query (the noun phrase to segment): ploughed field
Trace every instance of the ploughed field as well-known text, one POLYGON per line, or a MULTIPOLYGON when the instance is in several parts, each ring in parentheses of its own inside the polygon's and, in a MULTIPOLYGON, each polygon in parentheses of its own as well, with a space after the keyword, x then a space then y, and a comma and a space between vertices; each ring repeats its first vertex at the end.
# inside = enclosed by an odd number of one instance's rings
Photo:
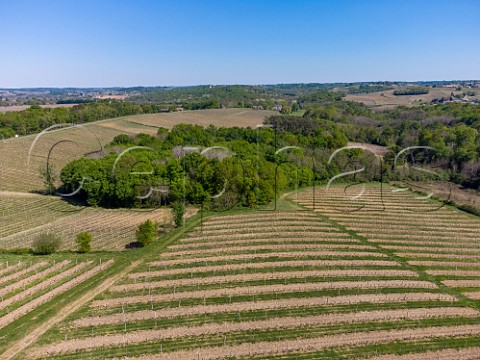
POLYGON ((363 194, 352 200, 359 188, 337 186, 327 189, 309 190, 291 197, 300 207, 282 211, 255 211, 212 215, 187 225, 186 232, 164 250, 148 254, 142 263, 49 331, 18 357, 32 359, 87 359, 91 358, 164 359, 280 358, 285 359, 357 358, 392 359, 472 359, 480 357, 480 275, 479 220, 454 210, 445 208, 389 186, 367 185, 363 194))

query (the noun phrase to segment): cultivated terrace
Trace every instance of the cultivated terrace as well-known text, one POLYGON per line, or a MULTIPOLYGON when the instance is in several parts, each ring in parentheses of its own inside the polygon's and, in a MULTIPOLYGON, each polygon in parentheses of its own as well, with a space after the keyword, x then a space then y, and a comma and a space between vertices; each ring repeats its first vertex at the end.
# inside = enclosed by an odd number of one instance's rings
POLYGON ((346 188, 340 185, 292 193, 283 199, 275 211, 248 210, 198 214, 168 236, 129 257, 118 254, 100 258, 98 254, 79 260, 72 256, 58 254, 44 260, 2 261, 0 325, 5 334, 0 341, 3 358, 32 359, 83 359, 87 358, 168 359, 275 358, 303 359, 334 358, 413 359, 473 359, 479 356, 480 327, 477 322, 480 312, 480 250, 477 244, 480 220, 408 191, 383 184, 371 183, 346 188), (17 329, 22 329, 27 335, 23 340, 17 329))

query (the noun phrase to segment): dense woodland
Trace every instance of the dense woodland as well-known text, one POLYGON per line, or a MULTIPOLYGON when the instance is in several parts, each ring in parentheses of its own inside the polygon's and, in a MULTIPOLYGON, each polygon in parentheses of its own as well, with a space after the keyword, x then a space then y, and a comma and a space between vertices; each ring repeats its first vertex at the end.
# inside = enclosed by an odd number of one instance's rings
MULTIPOLYGON (((202 127, 193 125, 177 125, 170 131, 161 128, 157 137, 141 134, 134 137, 119 134, 108 147, 110 154, 100 159, 89 159, 83 158, 72 162, 62 169, 61 176, 65 191, 75 191, 85 178, 80 196, 90 204, 111 207, 129 207, 154 206, 167 203, 178 207, 185 203, 207 206, 213 209, 224 210, 237 205, 249 207, 266 204, 283 190, 297 186, 305 186, 312 183, 314 176, 311 159, 298 149, 275 154, 283 146, 299 144, 299 140, 293 133, 285 132, 276 135, 272 128, 266 127, 258 129, 202 127), (168 187, 168 193, 162 190, 168 187)), ((301 142, 315 144, 319 135, 313 134, 302 137, 301 142)), ((338 133, 339 137, 331 141, 336 145, 346 145, 346 138, 338 133)))

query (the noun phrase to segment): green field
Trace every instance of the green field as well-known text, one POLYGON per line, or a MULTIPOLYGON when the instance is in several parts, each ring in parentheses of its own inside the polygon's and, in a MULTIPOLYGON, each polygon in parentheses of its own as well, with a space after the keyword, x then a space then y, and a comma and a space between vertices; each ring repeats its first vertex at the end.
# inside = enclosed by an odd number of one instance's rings
MULTIPOLYGON (((283 199, 278 211, 233 211, 221 214, 196 215, 184 226, 146 249, 125 255, 97 253, 86 267, 99 266, 99 257, 115 260, 108 268, 92 276, 91 287, 79 283, 75 296, 68 296, 68 290, 16 320, 1 328, 0 351, 5 351, 3 358, 31 359, 46 358, 64 359, 107 358, 158 359, 269 358, 297 359, 346 358, 404 359, 431 358, 472 359, 479 355, 480 326, 478 322, 480 306, 480 250, 477 245, 480 223, 479 219, 429 201, 417 199, 414 193, 397 191, 388 185, 369 184, 361 197, 351 200, 355 190, 347 197, 342 186, 316 189, 315 197, 310 189, 283 199), (48 312, 56 302, 63 303, 67 311, 63 314, 48 312), (26 345, 18 334, 19 328, 27 334, 26 345)), ((8 276, 24 271, 17 277, 25 287, 13 286, 13 279, 0 285, 7 301, 18 295, 19 301, 9 300, 9 312, 27 305, 42 295, 40 284, 72 267, 74 262, 83 263, 90 257, 56 254, 35 270, 24 272, 31 264, 41 262, 42 258, 4 256, 2 268, 8 276), (31 276, 52 266, 53 258, 59 268, 44 275, 31 276), (58 265, 59 260, 70 260, 70 264, 58 265)), ((65 275, 57 281, 50 281, 54 289, 74 275, 65 275)))

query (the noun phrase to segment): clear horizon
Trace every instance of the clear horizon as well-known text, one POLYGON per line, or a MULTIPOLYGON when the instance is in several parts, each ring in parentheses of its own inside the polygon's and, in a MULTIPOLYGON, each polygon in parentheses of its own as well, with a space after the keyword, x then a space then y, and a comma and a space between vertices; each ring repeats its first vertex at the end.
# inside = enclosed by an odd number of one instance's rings
POLYGON ((314 82, 306 83, 306 82, 276 83, 250 84, 247 83, 243 84, 236 83, 224 84, 209 84, 205 83, 180 85, 140 85, 118 86, 113 85, 111 86, 47 86, 21 87, 0 87, 0 89, 5 90, 40 89, 66 89, 70 88, 75 89, 114 89, 116 88, 121 89, 139 87, 147 88, 164 87, 170 88, 179 87, 212 86, 268 86, 282 85, 301 84, 322 84, 363 83, 376 83, 387 82, 398 83, 402 82, 409 83, 436 82, 463 82, 472 81, 479 82, 480 78, 476 79, 472 78, 473 79, 450 79, 428 80, 417 80, 413 81, 397 80, 362 81, 354 82, 330 82, 326 83, 314 82))
POLYGON ((0 0, 0 9, 4 15, 0 27, 3 36, 4 54, 0 58, 0 88, 76 87, 81 88, 152 86, 238 85, 259 85, 289 83, 340 83, 344 82, 476 80, 480 78, 480 42, 479 33, 480 3, 473 0, 441 1, 340 1, 239 1, 223 2, 218 0, 194 1, 83 1, 80 5, 73 1, 0 0))

